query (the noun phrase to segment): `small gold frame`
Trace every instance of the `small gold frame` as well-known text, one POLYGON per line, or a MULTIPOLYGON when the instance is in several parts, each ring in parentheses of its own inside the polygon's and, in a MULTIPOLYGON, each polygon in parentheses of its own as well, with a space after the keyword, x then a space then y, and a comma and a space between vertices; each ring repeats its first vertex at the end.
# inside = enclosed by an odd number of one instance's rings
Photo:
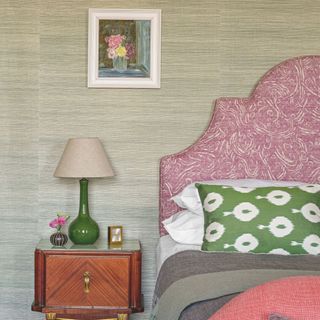
POLYGON ((114 245, 118 246, 122 245, 123 241, 123 227, 121 226, 109 226, 108 229, 108 244, 110 245, 114 245))

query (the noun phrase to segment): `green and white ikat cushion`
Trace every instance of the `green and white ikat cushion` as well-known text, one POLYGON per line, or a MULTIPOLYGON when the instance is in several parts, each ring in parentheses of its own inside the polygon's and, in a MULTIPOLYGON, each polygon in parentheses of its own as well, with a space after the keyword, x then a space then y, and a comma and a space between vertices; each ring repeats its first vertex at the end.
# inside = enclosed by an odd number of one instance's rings
POLYGON ((266 187, 256 188, 221 186, 214 185, 196 184, 203 206, 205 226, 202 251, 226 251, 233 252, 270 253, 287 255, 292 254, 307 254, 320 255, 320 185, 303 185, 295 187, 266 187))

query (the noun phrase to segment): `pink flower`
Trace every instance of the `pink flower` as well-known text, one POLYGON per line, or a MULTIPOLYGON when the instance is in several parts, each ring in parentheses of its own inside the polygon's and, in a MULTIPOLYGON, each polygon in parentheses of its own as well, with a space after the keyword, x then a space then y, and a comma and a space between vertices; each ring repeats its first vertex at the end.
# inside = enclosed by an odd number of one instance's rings
POLYGON ((125 38, 125 36, 121 36, 120 34, 116 35, 112 35, 108 37, 105 37, 105 41, 108 45, 109 49, 110 48, 116 49, 119 45, 120 46, 122 42, 125 38))
POLYGON ((57 231, 60 231, 61 229, 66 223, 69 218, 69 216, 68 215, 64 215, 58 214, 58 217, 51 221, 49 224, 50 227, 53 228, 57 229, 57 231))
POLYGON ((130 59, 134 58, 135 54, 135 48, 133 44, 131 43, 127 43, 125 46, 127 53, 127 55, 126 53, 128 59, 130 59))
POLYGON ((64 216, 59 216, 57 219, 58 224, 61 226, 65 225, 67 220, 66 219, 64 216))
POLYGON ((109 59, 113 59, 117 57, 117 56, 116 52, 114 48, 109 48, 107 49, 108 57, 109 59))
POLYGON ((58 222, 58 218, 57 218, 53 220, 49 223, 49 226, 52 228, 57 228, 57 227, 59 223, 58 222))

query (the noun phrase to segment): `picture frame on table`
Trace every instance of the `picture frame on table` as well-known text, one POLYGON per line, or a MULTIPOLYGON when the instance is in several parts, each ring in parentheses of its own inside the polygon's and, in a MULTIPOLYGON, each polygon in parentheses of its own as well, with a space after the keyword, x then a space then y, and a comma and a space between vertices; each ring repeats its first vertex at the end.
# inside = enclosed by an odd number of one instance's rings
POLYGON ((123 227, 121 226, 109 226, 108 229, 108 244, 111 246, 118 245, 122 245, 123 241, 123 227))
POLYGON ((161 33, 161 9, 89 9, 88 24, 88 88, 160 88, 161 33))

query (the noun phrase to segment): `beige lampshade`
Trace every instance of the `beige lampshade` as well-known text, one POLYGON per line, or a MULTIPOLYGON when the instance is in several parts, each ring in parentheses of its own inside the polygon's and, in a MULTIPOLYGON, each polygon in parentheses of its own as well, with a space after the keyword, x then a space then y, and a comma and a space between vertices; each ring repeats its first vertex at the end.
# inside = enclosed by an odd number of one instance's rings
POLYGON ((54 174, 55 177, 76 178, 85 178, 106 177, 115 176, 102 144, 98 138, 72 138, 74 139, 69 139, 54 174))

